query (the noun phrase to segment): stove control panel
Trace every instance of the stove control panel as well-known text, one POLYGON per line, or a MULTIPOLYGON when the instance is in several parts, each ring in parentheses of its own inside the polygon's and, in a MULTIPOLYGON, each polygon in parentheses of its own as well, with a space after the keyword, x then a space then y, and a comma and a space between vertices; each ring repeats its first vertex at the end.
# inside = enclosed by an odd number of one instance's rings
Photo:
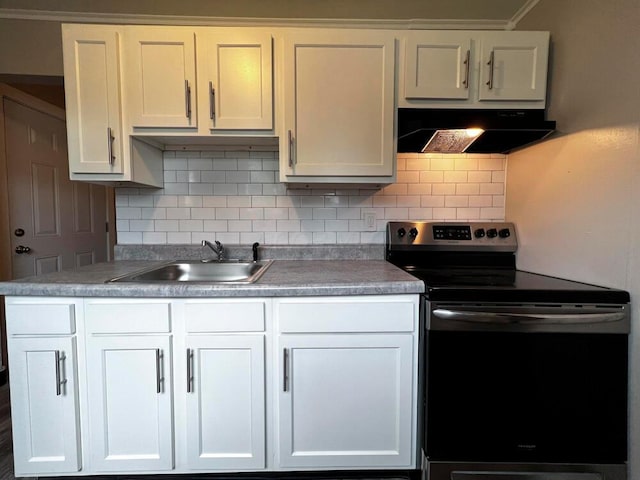
POLYGON ((515 252, 517 248, 517 243, 515 227, 512 223, 504 222, 410 222, 388 222, 387 227, 387 248, 391 249, 406 250, 418 249, 425 250, 439 250, 500 251, 515 252))

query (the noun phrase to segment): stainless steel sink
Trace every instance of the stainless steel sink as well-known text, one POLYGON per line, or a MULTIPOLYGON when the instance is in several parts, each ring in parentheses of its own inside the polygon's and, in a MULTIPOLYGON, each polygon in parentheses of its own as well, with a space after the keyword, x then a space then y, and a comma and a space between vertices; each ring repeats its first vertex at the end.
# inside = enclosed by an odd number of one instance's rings
POLYGON ((173 262, 149 269, 142 270, 108 280, 108 282, 168 283, 173 282, 224 283, 253 283, 264 273, 271 264, 272 260, 247 262, 223 261, 219 262, 185 261, 173 262))

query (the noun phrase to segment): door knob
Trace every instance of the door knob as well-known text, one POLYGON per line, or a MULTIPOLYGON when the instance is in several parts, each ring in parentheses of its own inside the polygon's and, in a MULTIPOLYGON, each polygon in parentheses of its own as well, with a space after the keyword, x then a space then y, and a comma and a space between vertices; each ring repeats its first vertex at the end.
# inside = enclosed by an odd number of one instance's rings
POLYGON ((31 249, 30 247, 20 245, 16 247, 15 251, 17 254, 21 254, 30 253, 31 249))

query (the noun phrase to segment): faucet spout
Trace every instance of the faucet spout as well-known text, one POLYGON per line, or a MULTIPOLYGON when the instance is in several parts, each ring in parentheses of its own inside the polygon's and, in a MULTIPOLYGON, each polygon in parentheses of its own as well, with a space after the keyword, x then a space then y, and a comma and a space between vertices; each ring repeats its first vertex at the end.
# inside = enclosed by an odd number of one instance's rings
POLYGON ((214 240, 215 245, 214 245, 210 242, 206 240, 202 240, 201 245, 204 247, 208 247, 215 253, 217 257, 217 261, 221 261, 223 257, 224 253, 224 248, 220 241, 214 240))

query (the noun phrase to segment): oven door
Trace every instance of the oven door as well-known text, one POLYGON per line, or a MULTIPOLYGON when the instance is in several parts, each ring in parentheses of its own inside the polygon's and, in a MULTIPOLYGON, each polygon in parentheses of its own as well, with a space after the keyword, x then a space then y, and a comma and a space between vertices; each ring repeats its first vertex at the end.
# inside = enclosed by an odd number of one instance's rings
POLYGON ((564 307, 432 305, 427 302, 426 368, 427 372, 425 454, 429 462, 477 462, 623 464, 627 459, 627 387, 628 313, 625 306, 601 307, 564 307))

